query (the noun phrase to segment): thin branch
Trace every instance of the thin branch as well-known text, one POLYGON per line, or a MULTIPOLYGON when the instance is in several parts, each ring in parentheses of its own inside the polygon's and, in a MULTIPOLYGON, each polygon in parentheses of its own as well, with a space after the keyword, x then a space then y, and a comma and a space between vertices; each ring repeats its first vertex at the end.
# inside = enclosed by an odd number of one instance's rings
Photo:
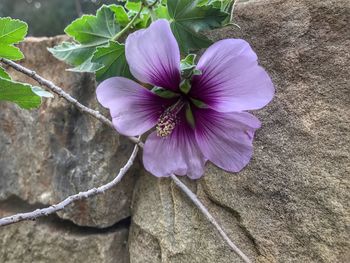
POLYGON ((103 193, 116 185, 120 182, 123 177, 131 167, 137 155, 139 148, 140 147, 136 144, 132 153, 130 157, 125 166, 121 168, 117 176, 110 182, 97 188, 90 189, 90 190, 73 195, 68 197, 64 200, 56 205, 52 205, 49 207, 41 209, 38 209, 34 211, 25 213, 21 213, 0 219, 0 226, 4 226, 26 220, 32 220, 42 216, 46 216, 57 212, 64 209, 67 206, 78 200, 82 200, 103 193))
POLYGON ((195 205, 205 216, 214 226, 218 231, 222 237, 230 247, 243 261, 247 263, 251 263, 250 259, 234 244, 228 236, 223 229, 215 219, 210 213, 207 208, 203 205, 195 194, 178 178, 174 175, 172 173, 171 177, 172 179, 175 183, 190 199, 195 205))
MULTIPOLYGON (((81 112, 86 113, 91 116, 101 121, 101 122, 114 129, 113 123, 99 112, 88 107, 82 104, 76 99, 59 87, 50 81, 42 77, 35 72, 27 68, 12 61, 0 57, 0 62, 1 62, 28 76, 38 82, 38 83, 59 96, 63 98, 70 103, 76 106, 81 112)), ((141 147, 143 147, 143 143, 139 139, 135 137, 128 137, 132 142, 137 144, 141 147)))

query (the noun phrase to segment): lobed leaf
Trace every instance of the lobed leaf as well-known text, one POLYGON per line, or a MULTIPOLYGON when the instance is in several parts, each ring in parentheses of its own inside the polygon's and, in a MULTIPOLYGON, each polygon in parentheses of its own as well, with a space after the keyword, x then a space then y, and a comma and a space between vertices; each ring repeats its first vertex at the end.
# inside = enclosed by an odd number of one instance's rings
POLYGON ((99 47, 109 46, 109 42, 120 30, 120 23, 127 23, 128 18, 123 7, 115 5, 110 5, 108 6, 104 5, 97 11, 96 16, 90 15, 85 15, 72 22, 69 26, 66 27, 65 32, 79 43, 71 43, 65 42, 53 48, 49 48, 49 51, 57 58, 75 67, 71 69, 71 71, 82 72, 95 72, 101 69, 104 65, 99 64, 92 61, 93 56, 99 47))
POLYGON ((0 68, 0 78, 7 79, 7 80, 11 80, 11 78, 7 72, 1 67, 0 68))
POLYGON ((81 44, 93 44, 97 45, 106 44, 114 35, 120 31, 120 26, 115 18, 115 12, 108 6, 104 5, 97 11, 96 16, 92 15, 84 15, 74 21, 69 25, 65 29, 66 34, 72 37, 81 44))
POLYGON ((93 54, 92 61, 97 64, 102 65, 96 72, 96 78, 98 81, 102 81, 108 78, 115 76, 122 76, 132 78, 126 59, 125 54, 125 45, 111 40, 107 46, 97 48, 97 51, 93 54))
POLYGON ((125 26, 130 22, 130 20, 126 11, 123 6, 119 5, 109 5, 110 9, 114 12, 116 21, 122 26, 124 27, 125 26))
POLYGON ((0 57, 12 60, 19 60, 25 57, 20 50, 13 45, 18 43, 23 40, 27 33, 28 27, 25 22, 7 17, 5 18, 0 18, 0 57))
POLYGON ((198 6, 201 1, 197 0, 196 1, 186 0, 173 0, 168 2, 168 11, 169 15, 172 20, 171 25, 172 30, 178 42, 181 51, 186 54, 193 50, 196 50, 207 47, 212 43, 207 37, 199 33, 201 31, 217 28, 222 26, 223 22, 228 19, 229 15, 221 10, 209 5, 198 6))
POLYGON ((95 64, 91 61, 93 54, 96 50, 96 45, 83 45, 72 43, 67 42, 63 42, 63 43, 57 46, 48 49, 55 57, 73 66, 77 67, 70 69, 71 71, 84 72, 94 72, 101 66, 95 64))
POLYGON ((0 76, 0 101, 8 101, 13 102, 17 104, 22 108, 27 109, 35 108, 41 105, 41 98, 33 92, 32 87, 31 85, 19 83, 20 82, 15 82, 8 79, 2 78, 0 76))

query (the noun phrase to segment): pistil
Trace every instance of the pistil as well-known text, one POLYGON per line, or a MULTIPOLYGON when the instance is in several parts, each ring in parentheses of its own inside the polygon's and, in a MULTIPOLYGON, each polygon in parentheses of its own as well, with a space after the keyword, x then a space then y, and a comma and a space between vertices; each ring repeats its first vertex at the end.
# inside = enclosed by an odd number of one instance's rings
POLYGON ((161 116, 159 117, 158 122, 156 128, 156 132, 159 137, 163 137, 163 138, 168 136, 172 133, 176 126, 179 120, 178 115, 177 117, 178 114, 184 106, 185 105, 185 101, 183 99, 179 99, 177 102, 165 110, 161 116))

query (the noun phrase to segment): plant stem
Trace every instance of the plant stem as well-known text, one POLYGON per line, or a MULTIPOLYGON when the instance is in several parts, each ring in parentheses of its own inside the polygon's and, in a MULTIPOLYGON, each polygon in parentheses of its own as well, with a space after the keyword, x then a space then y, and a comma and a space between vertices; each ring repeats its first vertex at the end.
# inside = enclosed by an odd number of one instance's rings
POLYGON ((138 18, 142 11, 144 7, 144 5, 142 2, 141 5, 140 9, 137 14, 133 17, 127 25, 112 38, 113 41, 116 41, 128 31, 133 25, 133 24, 137 18, 138 18))

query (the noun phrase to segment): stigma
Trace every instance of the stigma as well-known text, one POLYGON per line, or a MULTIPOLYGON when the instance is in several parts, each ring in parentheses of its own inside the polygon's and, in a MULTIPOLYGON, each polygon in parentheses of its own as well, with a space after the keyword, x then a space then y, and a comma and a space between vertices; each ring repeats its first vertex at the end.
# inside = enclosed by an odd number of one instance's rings
POLYGON ((185 104, 185 102, 181 99, 174 104, 165 110, 161 115, 158 120, 156 127, 156 132, 157 136, 162 137, 164 138, 169 136, 172 133, 179 121, 178 114, 181 110, 185 104))
POLYGON ((178 120, 176 114, 173 114, 171 110, 168 109, 159 117, 158 122, 156 128, 156 132, 159 137, 166 137, 170 135, 176 126, 178 120))

